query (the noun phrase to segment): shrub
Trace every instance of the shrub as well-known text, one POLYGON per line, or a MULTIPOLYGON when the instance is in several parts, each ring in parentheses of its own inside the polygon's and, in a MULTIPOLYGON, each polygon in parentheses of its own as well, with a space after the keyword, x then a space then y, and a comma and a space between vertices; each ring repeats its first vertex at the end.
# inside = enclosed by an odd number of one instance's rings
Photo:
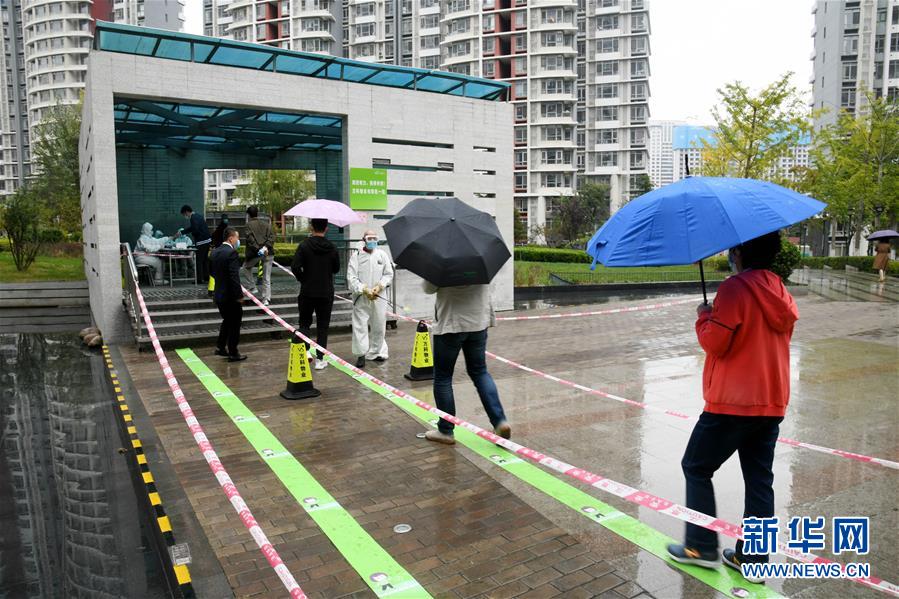
POLYGON ((34 261, 41 246, 41 240, 39 230, 40 219, 39 211, 35 209, 35 195, 26 188, 22 188, 8 198, 0 216, 0 223, 8 236, 15 266, 18 271, 26 271, 34 261))
MULTIPOLYGON (((844 270, 847 265, 856 268, 864 272, 876 272, 873 268, 873 262, 874 258, 871 256, 834 256, 830 257, 803 257, 800 264, 816 270, 822 269, 825 265, 835 270, 844 270)), ((888 272, 893 275, 899 275, 899 261, 891 260, 888 272)))
POLYGON ((564 249, 550 248, 538 246, 521 246, 514 249, 514 259, 518 261, 535 262, 592 263, 592 259, 584 250, 564 249))
POLYGON ((49 228, 45 229, 41 229, 39 233, 40 242, 47 244, 64 242, 65 236, 62 230, 54 228, 49 228))
POLYGON ((780 276, 785 283, 787 282, 794 269, 800 264, 802 258, 799 248, 790 242, 785 237, 781 237, 781 249, 775 258, 771 271, 780 276))

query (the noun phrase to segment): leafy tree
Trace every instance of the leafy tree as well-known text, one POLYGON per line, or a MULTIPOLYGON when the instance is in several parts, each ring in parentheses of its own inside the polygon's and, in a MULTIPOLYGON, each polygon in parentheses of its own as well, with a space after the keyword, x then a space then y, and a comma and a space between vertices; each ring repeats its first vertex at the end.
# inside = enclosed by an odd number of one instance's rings
POLYGON ((564 197, 559 200, 559 204, 555 212, 552 226, 547 229, 547 241, 553 245, 575 242, 593 233, 601 223, 608 219, 610 214, 610 187, 605 184, 585 184, 575 196, 564 197))
POLYGON ((636 184, 631 195, 635 198, 645 194, 653 190, 654 188, 651 180, 648 174, 639 174, 636 179, 636 184))
POLYGON ((40 226, 40 215, 37 206, 34 190, 27 185, 22 187, 7 199, 0 213, 0 224, 10 240, 11 253, 17 270, 26 271, 34 261, 41 245, 40 226))
POLYGON ((39 123, 32 129, 33 141, 31 154, 32 164, 32 175, 31 186, 34 197, 39 198, 46 220, 68 233, 81 232, 80 193, 79 142, 81 119, 81 104, 75 105, 58 104, 50 108, 39 123))
POLYGON ((703 140, 703 175, 738 177, 772 180, 779 183, 788 183, 776 167, 779 159, 789 153, 791 148, 810 132, 811 127, 807 105, 791 81, 792 73, 787 73, 763 89, 757 94, 753 94, 748 87, 737 81, 728 84, 718 91, 720 106, 712 110, 716 128, 711 141, 703 140))
POLYGON ((793 244, 786 238, 781 236, 781 249, 776 256, 770 270, 781 277, 784 283, 786 283, 793 271, 801 263, 801 253, 798 247, 793 244))
POLYGON ((513 215, 514 245, 521 245, 527 243, 528 239, 528 232, 526 223, 523 221, 521 213, 518 209, 515 209, 513 215))
POLYGON ((315 191, 315 182, 309 179, 306 172, 301 170, 252 170, 250 174, 249 183, 241 185, 235 190, 235 195, 240 197, 242 205, 257 205, 261 211, 270 214, 273 223, 286 211, 294 205, 314 195, 315 191))
POLYGON ((817 136, 810 154, 812 166, 806 174, 803 190, 828 204, 827 215, 844 224, 854 238, 856 249, 860 246, 862 230, 869 225, 880 229, 883 220, 895 225, 899 214, 899 103, 868 95, 868 109, 857 117, 849 113, 841 114, 836 123, 822 129, 817 136))

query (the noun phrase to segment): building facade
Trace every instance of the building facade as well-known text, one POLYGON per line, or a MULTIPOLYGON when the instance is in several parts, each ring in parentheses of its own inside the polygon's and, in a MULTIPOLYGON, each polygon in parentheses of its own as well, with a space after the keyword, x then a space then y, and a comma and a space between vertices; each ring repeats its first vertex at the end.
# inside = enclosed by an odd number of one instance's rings
POLYGON ((649 165, 649 176, 654 189, 669 184, 675 180, 676 165, 674 160, 673 137, 675 127, 686 125, 684 121, 650 121, 648 126, 649 138, 649 149, 648 153, 649 165))
POLYGON ((899 0, 819 0, 813 5, 814 24, 811 34, 814 40, 812 86, 813 108, 826 110, 816 123, 819 127, 834 122, 842 109, 857 114, 864 112, 867 93, 872 93, 877 97, 887 97, 899 101, 899 0))
POLYGON ((94 23, 101 20, 179 30, 183 30, 183 0, 97 0, 90 2, 79 0, 1 0, 4 51, 0 68, 4 79, 0 93, 0 196, 11 194, 22 185, 31 172, 30 152, 32 131, 56 104, 77 104, 81 99, 87 67, 86 60, 92 43, 94 23))
POLYGON ((331 54, 357 60, 441 70, 510 82, 514 116, 513 185, 516 210, 539 242, 562 197, 575 194, 582 183, 608 183, 613 211, 628 201, 639 177, 649 172, 649 17, 647 0, 543 0, 530 4, 525 0, 397 0, 344 1, 316 0, 253 2, 249 0, 205 0, 204 25, 205 34, 305 51, 331 54))

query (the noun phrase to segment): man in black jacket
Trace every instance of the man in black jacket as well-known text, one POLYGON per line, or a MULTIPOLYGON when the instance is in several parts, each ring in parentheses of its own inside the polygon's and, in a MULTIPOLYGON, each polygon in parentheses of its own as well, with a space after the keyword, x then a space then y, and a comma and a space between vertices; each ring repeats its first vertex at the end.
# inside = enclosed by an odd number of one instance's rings
POLYGON ((181 207, 180 213, 189 220, 189 227, 180 231, 184 234, 191 234, 197 251, 196 256, 197 280, 198 284, 207 284, 209 276, 209 252, 211 241, 211 236, 207 225, 202 215, 195 214, 189 205, 185 205, 181 207))
POLYGON ((243 296, 239 274, 241 262, 237 250, 240 245, 238 231, 230 227, 224 230, 224 242, 212 252, 212 272, 215 282, 214 299, 222 318, 215 354, 221 356, 227 356, 230 363, 245 360, 247 356, 239 354, 238 347, 242 317, 243 296))
MULTIPOLYGON (((299 331, 309 337, 314 312, 316 320, 317 336, 316 341, 321 347, 326 347, 334 296, 334 275, 340 271, 340 262, 336 247, 324 237, 329 223, 326 219, 311 219, 312 235, 298 245, 292 264, 292 271, 301 286, 298 298, 299 320, 299 331)), ((314 368, 321 370, 326 367, 327 363, 320 352, 314 368)))

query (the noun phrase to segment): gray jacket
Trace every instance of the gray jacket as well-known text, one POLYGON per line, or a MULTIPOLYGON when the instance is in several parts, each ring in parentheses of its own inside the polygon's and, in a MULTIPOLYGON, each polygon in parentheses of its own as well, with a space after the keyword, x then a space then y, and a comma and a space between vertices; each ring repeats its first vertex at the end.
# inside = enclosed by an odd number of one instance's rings
POLYGON ((426 294, 436 294, 436 304, 435 308, 436 318, 431 328, 434 335, 481 331, 496 325, 496 320, 491 298, 490 285, 476 285, 439 288, 426 281, 422 284, 426 294))

